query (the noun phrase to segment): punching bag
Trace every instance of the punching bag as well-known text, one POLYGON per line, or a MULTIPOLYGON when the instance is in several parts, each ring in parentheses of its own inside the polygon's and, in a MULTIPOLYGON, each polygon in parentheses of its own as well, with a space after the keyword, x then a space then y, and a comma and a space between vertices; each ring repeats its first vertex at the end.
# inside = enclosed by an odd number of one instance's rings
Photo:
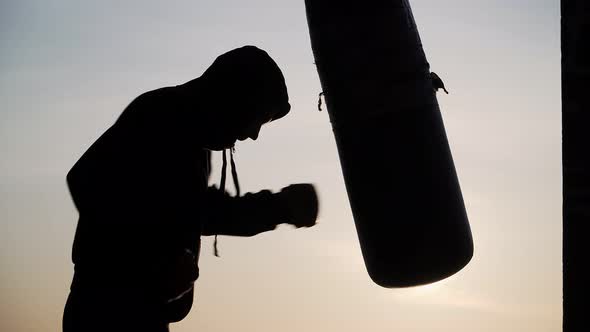
POLYGON ((456 273, 468 263, 473 254, 472 238, 463 200, 427 62, 408 0, 367 0, 363 1, 329 0, 305 0, 306 10, 313 52, 337 146, 345 182, 366 267, 372 280, 383 287, 405 287, 435 282, 456 273))

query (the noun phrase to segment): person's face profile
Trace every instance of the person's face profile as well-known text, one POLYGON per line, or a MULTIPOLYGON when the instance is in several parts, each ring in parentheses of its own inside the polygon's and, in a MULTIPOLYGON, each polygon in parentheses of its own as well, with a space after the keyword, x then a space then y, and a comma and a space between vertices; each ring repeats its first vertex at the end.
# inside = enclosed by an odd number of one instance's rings
POLYGON ((217 151, 233 147, 237 141, 245 141, 249 139, 255 140, 259 137, 260 131, 263 125, 271 120, 269 116, 261 115, 244 118, 232 117, 228 117, 225 121, 221 121, 222 125, 217 127, 219 129, 210 132, 206 141, 205 148, 217 151))

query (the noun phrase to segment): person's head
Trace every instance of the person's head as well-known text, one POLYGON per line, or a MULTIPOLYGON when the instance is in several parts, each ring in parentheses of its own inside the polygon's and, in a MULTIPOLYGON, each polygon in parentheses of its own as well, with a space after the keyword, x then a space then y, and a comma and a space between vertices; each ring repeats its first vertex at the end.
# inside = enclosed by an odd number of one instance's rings
POLYGON ((278 66, 266 52, 254 46, 246 46, 229 51, 219 56, 200 78, 202 87, 206 94, 205 98, 211 101, 207 112, 211 112, 209 117, 213 123, 209 124, 211 129, 205 139, 205 147, 214 150, 220 150, 232 147, 236 140, 257 139, 262 124, 281 118, 289 112, 290 106, 284 78, 278 66))

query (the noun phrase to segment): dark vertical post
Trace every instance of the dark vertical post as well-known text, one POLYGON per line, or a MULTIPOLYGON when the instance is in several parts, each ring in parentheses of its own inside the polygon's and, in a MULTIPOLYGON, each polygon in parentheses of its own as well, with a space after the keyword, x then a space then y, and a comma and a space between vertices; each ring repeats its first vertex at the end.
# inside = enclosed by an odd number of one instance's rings
POLYGON ((562 119, 563 199, 563 332, 588 331, 584 294, 587 294, 590 275, 587 268, 590 248, 588 225, 590 221, 590 113, 588 96, 590 88, 590 0, 561 0, 562 72, 562 119))

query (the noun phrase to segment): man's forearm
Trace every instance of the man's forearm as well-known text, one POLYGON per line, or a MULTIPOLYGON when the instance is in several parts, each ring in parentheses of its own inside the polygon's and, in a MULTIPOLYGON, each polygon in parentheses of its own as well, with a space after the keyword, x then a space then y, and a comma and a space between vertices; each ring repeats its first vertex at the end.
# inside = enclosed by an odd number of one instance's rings
POLYGON ((211 186, 207 193, 207 206, 209 213, 203 223, 201 235, 218 235, 251 236, 274 229, 278 224, 287 222, 287 216, 286 209, 283 205, 278 195, 267 190, 256 193, 249 193, 240 197, 232 197, 211 186))

